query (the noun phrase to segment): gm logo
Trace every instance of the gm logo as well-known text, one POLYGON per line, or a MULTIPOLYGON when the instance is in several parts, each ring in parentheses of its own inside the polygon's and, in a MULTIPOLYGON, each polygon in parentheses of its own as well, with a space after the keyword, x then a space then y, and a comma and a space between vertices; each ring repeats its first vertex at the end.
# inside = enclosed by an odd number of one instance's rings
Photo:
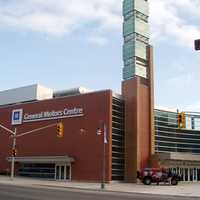
POLYGON ((17 110, 13 110, 12 113, 12 125, 17 125, 22 124, 23 110, 24 109, 15 109, 17 110))

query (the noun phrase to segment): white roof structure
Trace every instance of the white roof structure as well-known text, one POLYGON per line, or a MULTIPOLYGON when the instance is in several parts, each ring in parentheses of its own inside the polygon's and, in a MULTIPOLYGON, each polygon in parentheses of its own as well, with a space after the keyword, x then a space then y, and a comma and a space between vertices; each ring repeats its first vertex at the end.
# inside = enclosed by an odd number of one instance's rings
POLYGON ((4 105, 13 104, 24 102, 32 101, 37 100, 43 100, 53 98, 53 90, 49 88, 42 86, 38 84, 34 84, 34 85, 27 86, 13 89, 6 90, 4 91, 0 91, 0 106, 4 105))
POLYGON ((169 108, 162 106, 155 106, 155 109, 160 110, 171 112, 177 112, 177 108, 169 108))
POLYGON ((83 94, 85 94, 93 91, 83 87, 76 87, 78 88, 65 89, 67 90, 54 91, 53 95, 56 99, 58 97, 69 96, 83 94))
MULTIPOLYGON (((56 98, 71 96, 85 94, 93 92, 93 91, 83 87, 80 87, 63 90, 57 91, 53 91, 53 89, 48 88, 44 86, 38 84, 35 84, 27 86, 11 89, 3 91, 0 91, 0 106, 4 106, 9 105, 23 103, 27 102, 44 100, 56 98)), ((113 93, 113 97, 120 98, 118 99, 123 99, 122 96, 114 92, 113 93)))

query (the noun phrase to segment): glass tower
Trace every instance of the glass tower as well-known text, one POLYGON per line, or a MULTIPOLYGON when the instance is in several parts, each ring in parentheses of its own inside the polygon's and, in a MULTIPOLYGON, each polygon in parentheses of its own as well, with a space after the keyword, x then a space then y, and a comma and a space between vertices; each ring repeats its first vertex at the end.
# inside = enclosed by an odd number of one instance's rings
POLYGON ((123 59, 124 63, 123 72, 123 80, 127 80, 134 77, 135 76, 139 76, 144 78, 148 78, 147 69, 147 47, 149 43, 149 27, 148 23, 149 13, 148 0, 124 0, 123 3, 123 18, 124 16, 123 31, 124 42, 123 49, 123 59))

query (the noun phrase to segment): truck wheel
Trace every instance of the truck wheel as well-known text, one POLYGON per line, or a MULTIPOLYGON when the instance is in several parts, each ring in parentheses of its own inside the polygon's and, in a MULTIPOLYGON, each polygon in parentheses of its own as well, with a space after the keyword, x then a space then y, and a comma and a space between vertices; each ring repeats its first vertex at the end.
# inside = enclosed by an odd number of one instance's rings
POLYGON ((178 185, 178 181, 176 179, 172 179, 171 181, 171 185, 178 185))
POLYGON ((144 184, 147 185, 151 185, 151 181, 152 182, 150 177, 145 177, 143 181, 144 184))

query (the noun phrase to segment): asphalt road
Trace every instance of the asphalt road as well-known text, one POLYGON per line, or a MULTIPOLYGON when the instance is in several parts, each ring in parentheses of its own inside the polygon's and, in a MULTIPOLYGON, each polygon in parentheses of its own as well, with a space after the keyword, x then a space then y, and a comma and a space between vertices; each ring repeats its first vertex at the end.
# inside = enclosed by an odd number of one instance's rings
POLYGON ((10 185, 1 185, 0 183, 0 200, 145 200, 149 199, 158 200, 196 200, 200 198, 189 198, 179 197, 167 196, 151 195, 137 194, 115 193, 111 192, 91 191, 84 191, 72 189, 66 189, 64 188, 60 189, 44 188, 22 187, 10 185))

